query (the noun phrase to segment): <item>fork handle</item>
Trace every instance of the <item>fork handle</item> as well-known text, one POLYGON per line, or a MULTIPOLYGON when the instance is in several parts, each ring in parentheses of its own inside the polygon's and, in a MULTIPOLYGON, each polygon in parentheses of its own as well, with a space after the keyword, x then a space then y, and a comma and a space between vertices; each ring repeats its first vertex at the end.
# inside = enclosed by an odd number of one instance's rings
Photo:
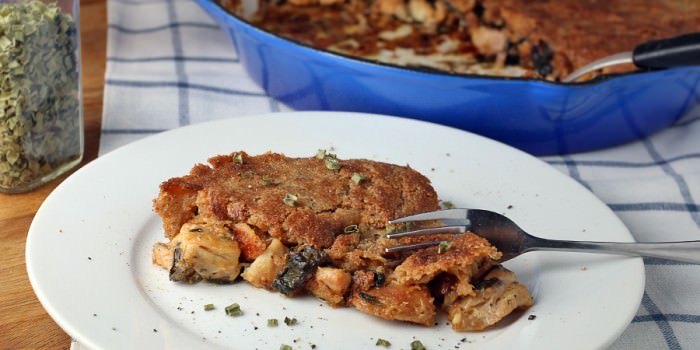
POLYGON ((552 240, 537 238, 533 238, 532 242, 528 242, 530 247, 524 251, 541 250, 572 251, 581 252, 617 254, 633 256, 642 256, 651 257, 696 264, 700 264, 700 241, 693 241, 641 243, 624 243, 602 242, 578 241, 552 240))
POLYGON ((680 36, 650 41, 639 45, 633 50, 633 60, 636 65, 643 68, 659 69, 695 65, 700 64, 700 33, 689 33, 680 36))

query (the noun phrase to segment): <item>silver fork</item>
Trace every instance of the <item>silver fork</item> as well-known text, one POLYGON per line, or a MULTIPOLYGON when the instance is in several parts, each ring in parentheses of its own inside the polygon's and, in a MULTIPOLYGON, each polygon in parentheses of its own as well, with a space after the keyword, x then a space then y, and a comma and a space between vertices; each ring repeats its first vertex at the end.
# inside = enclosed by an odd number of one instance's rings
MULTIPOLYGON (((486 239, 503 254, 501 261, 506 261, 529 251, 542 250, 616 254, 632 256, 645 256, 696 264, 700 264, 700 241, 659 242, 655 243, 625 243, 555 240, 541 238, 530 235, 508 218, 498 213, 480 209, 468 209, 460 208, 434 211, 408 216, 390 221, 391 224, 396 224, 432 220, 439 220, 445 223, 445 226, 412 230, 387 234, 388 238, 449 233, 460 234, 469 231, 486 239)), ((419 249, 431 246, 439 245, 441 240, 421 243, 395 246, 386 248, 386 252, 393 252, 419 249)))

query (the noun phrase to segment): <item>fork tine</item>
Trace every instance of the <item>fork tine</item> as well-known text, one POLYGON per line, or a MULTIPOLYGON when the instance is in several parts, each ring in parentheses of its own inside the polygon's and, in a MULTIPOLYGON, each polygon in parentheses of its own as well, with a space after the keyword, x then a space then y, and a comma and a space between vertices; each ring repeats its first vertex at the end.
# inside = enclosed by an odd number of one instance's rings
POLYGON ((466 219, 467 217, 468 209, 460 208, 450 209, 438 210, 430 212, 421 213, 391 220, 388 222, 391 224, 403 223, 407 222, 416 221, 439 220, 448 219, 466 219))
POLYGON ((428 235, 435 234, 442 234, 446 233, 451 234, 456 234, 463 233, 467 231, 467 226, 463 225, 449 225, 447 226, 431 227, 401 232, 391 233, 385 235, 385 237, 390 239, 403 237, 408 236, 428 235))

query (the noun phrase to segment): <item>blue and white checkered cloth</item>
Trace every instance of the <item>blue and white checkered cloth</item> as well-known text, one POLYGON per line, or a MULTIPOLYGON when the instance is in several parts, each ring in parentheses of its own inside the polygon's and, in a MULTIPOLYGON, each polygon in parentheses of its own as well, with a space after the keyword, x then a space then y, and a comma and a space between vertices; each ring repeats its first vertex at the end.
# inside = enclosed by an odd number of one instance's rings
MULTIPOLYGON (((100 153, 104 154, 124 144, 161 131, 203 121, 240 115, 290 110, 269 96, 248 78, 226 34, 191 0, 108 0, 109 25, 104 107, 100 153)), ((667 241, 700 240, 700 107, 677 124, 650 138, 616 148, 582 154, 545 157, 545 161, 586 186, 608 205, 622 219, 638 241, 667 241)), ((613 345, 612 349, 700 349, 700 266, 645 258, 647 279, 642 304, 630 326, 613 345)), ((81 347, 74 342, 73 349, 81 347)))

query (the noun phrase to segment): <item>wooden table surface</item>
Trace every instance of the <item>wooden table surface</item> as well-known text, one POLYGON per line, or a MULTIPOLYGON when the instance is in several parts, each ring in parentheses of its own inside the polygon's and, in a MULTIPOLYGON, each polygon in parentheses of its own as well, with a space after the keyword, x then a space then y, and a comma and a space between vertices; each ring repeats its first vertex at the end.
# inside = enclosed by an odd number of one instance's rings
MULTIPOLYGON (((26 236, 31 222, 38 208, 47 196, 66 176, 62 177, 30 193, 14 195, 0 195, 0 262, 0 349, 70 349, 70 337, 55 323, 41 306, 30 285, 26 271, 25 258, 25 248, 26 236)), ((82 165, 96 157, 99 143, 105 66, 107 22, 106 0, 81 0, 80 24, 82 52, 82 71, 85 135, 85 155, 82 165)))

